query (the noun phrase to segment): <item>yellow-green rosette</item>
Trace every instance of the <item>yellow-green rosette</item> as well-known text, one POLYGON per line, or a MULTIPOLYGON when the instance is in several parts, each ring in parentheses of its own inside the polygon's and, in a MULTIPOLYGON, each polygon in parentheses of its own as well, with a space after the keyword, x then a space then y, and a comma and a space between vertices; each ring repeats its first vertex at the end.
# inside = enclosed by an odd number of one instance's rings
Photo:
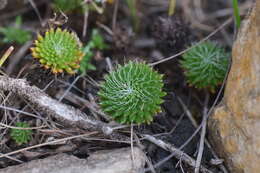
POLYGON ((45 32, 44 36, 43 36, 39 34, 37 40, 34 41, 35 47, 31 48, 32 54, 33 57, 39 60, 39 61, 46 69, 50 69, 54 74, 59 73, 66 72, 70 74, 74 74, 76 70, 80 67, 80 62, 83 58, 84 54, 81 49, 82 45, 79 39, 75 33, 60 29, 61 28, 54 29, 52 28, 45 32))

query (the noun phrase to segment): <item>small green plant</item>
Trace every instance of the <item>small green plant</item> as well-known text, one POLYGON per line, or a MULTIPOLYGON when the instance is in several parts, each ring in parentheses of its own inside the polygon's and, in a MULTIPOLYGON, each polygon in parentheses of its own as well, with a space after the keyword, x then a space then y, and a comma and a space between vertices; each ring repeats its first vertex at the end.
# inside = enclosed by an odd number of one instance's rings
POLYGON ((240 26, 241 21, 240 16, 239 8, 238 4, 238 0, 232 0, 233 7, 233 11, 234 15, 236 28, 238 29, 240 26))
POLYGON ((226 73, 228 69, 229 59, 230 54, 225 52, 226 51, 215 43, 207 41, 195 47, 188 51, 183 55, 183 59, 180 62, 181 66, 184 70, 184 72, 188 82, 190 85, 200 89, 203 88, 208 88, 212 91, 214 91, 217 85, 222 83, 224 79, 226 73))
POLYGON ((161 111, 160 105, 163 101, 162 97, 166 95, 166 93, 162 91, 163 86, 162 75, 155 71, 148 65, 144 63, 140 62, 134 62, 130 61, 129 63, 123 66, 119 65, 117 69, 111 72, 105 76, 105 82, 101 84, 101 88, 98 94, 100 98, 100 105, 103 111, 112 117, 116 121, 123 124, 137 123, 138 124, 145 123, 149 123, 153 120, 153 116, 157 113, 161 111))
POLYGON ((79 71, 82 73, 86 73, 87 70, 94 70, 96 69, 95 66, 90 63, 91 59, 94 55, 94 51, 97 50, 103 50, 107 48, 108 47, 105 43, 103 38, 100 34, 97 29, 93 29, 90 41, 88 43, 83 49, 83 51, 85 55, 83 58, 82 62, 81 60, 79 71))
POLYGON ((4 35, 2 42, 7 43, 13 43, 15 42, 19 44, 23 44, 28 41, 32 39, 32 36, 30 32, 26 30, 22 29, 21 30, 22 20, 21 16, 17 16, 19 17, 16 17, 15 25, 14 26, 6 27, 0 27, 0 33, 4 35))
POLYGON ((50 68, 53 73, 61 73, 65 71, 70 74, 74 74, 76 69, 80 67, 80 63, 84 55, 84 54, 81 49, 82 46, 80 41, 76 34, 72 32, 68 32, 67 30, 60 30, 62 29, 58 28, 55 30, 51 28, 51 29, 46 32, 44 37, 38 34, 38 38, 39 39, 35 40, 35 47, 31 48, 32 54, 34 58, 39 59, 39 61, 46 69, 50 68))
MULTIPOLYGON (((12 128, 11 130, 11 134, 10 134, 12 139, 19 145, 20 145, 28 143, 31 139, 32 130, 28 129, 18 129, 12 128)), ((16 127, 21 128, 28 128, 30 127, 28 123, 22 122, 17 122, 15 125, 16 127)))

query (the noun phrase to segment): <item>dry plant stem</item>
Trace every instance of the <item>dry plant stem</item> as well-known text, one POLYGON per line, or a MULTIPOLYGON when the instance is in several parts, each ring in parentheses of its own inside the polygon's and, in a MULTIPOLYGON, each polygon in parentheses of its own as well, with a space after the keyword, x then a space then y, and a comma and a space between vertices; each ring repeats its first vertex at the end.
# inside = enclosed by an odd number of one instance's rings
POLYGON ((56 119, 63 124, 72 126, 73 127, 77 127, 85 129, 92 131, 99 131, 108 136, 112 138, 121 139, 125 137, 117 133, 113 133, 113 129, 106 124, 100 121, 94 120, 82 112, 78 110, 73 107, 59 102, 47 96, 43 91, 38 88, 34 86, 30 86, 24 79, 15 79, 4 76, 0 76, 0 90, 5 91, 9 91, 14 93, 24 98, 30 102, 37 109, 42 112, 56 119))
POLYGON ((181 1, 182 5, 182 9, 184 10, 184 13, 187 18, 190 22, 192 27, 196 27, 202 30, 209 31, 215 30, 214 29, 213 27, 202 23, 201 16, 196 14, 195 12, 199 11, 197 10, 199 9, 194 6, 194 1, 198 1, 196 0, 191 1, 189 0, 183 0, 181 1))
POLYGON ((115 0, 115 3, 113 4, 115 4, 113 12, 112 28, 113 31, 115 31, 116 27, 117 16, 119 3, 119 0, 115 0))
POLYGON ((9 47, 8 49, 0 59, 0 68, 2 66, 7 59, 11 54, 13 52, 14 48, 13 46, 9 47))
POLYGON ((181 98, 177 96, 177 99, 178 101, 181 105, 186 115, 187 115, 191 122, 193 126, 197 128, 198 126, 198 125, 195 119, 191 113, 188 109, 187 107, 183 102, 181 98))
MULTIPOLYGON (((5 20, 16 16, 21 15, 26 12, 30 10, 31 10, 31 6, 26 6, 23 8, 19 9, 15 11, 12 11, 9 13, 4 14, 0 16, 0 21, 4 21, 5 20)), ((37 0, 37 5, 41 5, 45 3, 49 2, 49 0, 37 0)))
POLYGON ((197 173, 199 173, 201 162, 202 157, 204 149, 204 144, 206 132, 207 120, 208 103, 209 99, 209 94, 206 90, 206 95, 204 107, 203 114, 202 127, 201 131, 200 142, 199 149, 196 161, 195 170, 194 172, 197 173))
POLYGON ((21 127, 11 126, 0 122, 0 127, 3 127, 12 129, 27 130, 32 130, 39 129, 47 127, 48 126, 42 125, 44 126, 35 127, 23 128, 21 127))
MULTIPOLYGON (((188 117, 192 123, 195 128, 198 128, 199 127, 196 121, 191 113, 187 107, 183 102, 180 97, 177 97, 177 98, 183 109, 185 113, 188 117)), ((211 151, 211 152, 215 159, 219 159, 219 158, 211 146, 208 140, 207 139, 206 137, 205 142, 205 143, 207 146, 211 151)), ((226 168, 223 164, 218 165, 220 166, 220 168, 223 172, 224 173, 228 173, 227 169, 226 168)))
POLYGON ((33 8, 37 16, 38 17, 42 27, 43 26, 44 26, 42 18, 38 9, 36 5, 33 0, 28 0, 31 5, 33 8))
POLYGON ((97 25, 110 35, 113 36, 114 34, 112 30, 107 26, 99 22, 96 22, 97 25))
MULTIPOLYGON (((24 163, 24 162, 20 160, 10 156, 4 156, 7 158, 11 160, 17 161, 19 163, 24 163)), ((2 157, 2 155, 4 154, 0 153, 0 157, 2 157)))
POLYGON ((130 133, 131 137, 130 136, 131 140, 131 145, 130 143, 131 147, 131 156, 132 164, 133 168, 135 168, 135 164, 134 166, 135 160, 134 154, 133 141, 133 137, 134 133, 133 128, 133 123, 131 123, 131 135, 130 133))
POLYGON ((77 81, 83 76, 81 75, 79 76, 77 76, 77 77, 70 85, 59 99, 58 101, 61 102, 63 99, 68 93, 72 88, 77 81))
POLYGON ((88 136, 98 134, 98 132, 96 131, 91 132, 86 134, 77 135, 64 138, 55 140, 50 142, 42 143, 28 147, 17 150, 4 154, 0 155, 0 158, 7 157, 11 155, 12 155, 25 151, 40 147, 49 145, 58 143, 73 139, 77 138, 88 137, 88 136))
MULTIPOLYGON (((151 161, 146 154, 144 154, 147 166, 151 172, 152 173, 156 173, 155 169, 151 161)), ((137 147, 139 147, 143 152, 144 147, 141 143, 140 139, 139 138, 135 133, 134 136, 134 140, 136 143, 137 147)), ((145 173, 145 169, 144 172, 142 173, 145 173)))
POLYGON ((11 60, 10 62, 9 60, 9 63, 6 70, 5 69, 6 74, 11 74, 13 70, 14 70, 16 66, 24 56, 28 50, 31 45, 32 45, 32 41, 29 41, 25 43, 11 58, 10 56, 11 60))
POLYGON ((154 66, 164 62, 168 61, 177 57, 188 51, 193 48, 199 45, 203 42, 207 40, 214 35, 219 31, 223 29, 224 27, 232 22, 232 18, 230 18, 215 30, 208 35, 208 36, 204 38, 193 46, 189 47, 189 48, 182 51, 174 55, 163 59, 153 63, 148 64, 151 66, 154 66))
POLYGON ((204 13, 202 8, 202 4, 201 0, 194 0, 193 2, 195 9, 195 13, 198 18, 201 22, 205 20, 205 18, 208 18, 204 15, 206 14, 204 13))
POLYGON ((88 18, 89 14, 88 9, 85 13, 84 11, 84 22, 83 26, 82 37, 85 38, 86 37, 88 22, 88 18))
MULTIPOLYGON (((164 149, 165 150, 172 152, 172 155, 174 152, 174 157, 178 159, 182 159, 185 163, 193 167, 195 167, 196 163, 196 161, 188 155, 182 151, 178 149, 172 145, 161 140, 157 139, 154 137, 150 135, 144 135, 145 139, 151 142, 164 149)), ((200 166, 201 172, 206 173, 213 173, 202 165, 200 166)))
POLYGON ((113 66, 111 62, 111 59, 108 57, 105 58, 108 68, 109 73, 110 72, 113 71, 114 67, 113 69, 113 66))

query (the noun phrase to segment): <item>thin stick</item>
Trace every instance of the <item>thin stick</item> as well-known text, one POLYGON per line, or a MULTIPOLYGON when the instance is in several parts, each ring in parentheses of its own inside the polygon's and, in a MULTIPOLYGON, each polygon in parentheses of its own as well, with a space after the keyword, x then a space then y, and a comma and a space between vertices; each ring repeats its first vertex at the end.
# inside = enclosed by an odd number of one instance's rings
MULTIPOLYGON (((156 173, 156 172, 153 165, 151 161, 146 154, 144 154, 146 162, 148 167, 151 172, 152 173, 156 173)), ((135 141, 137 146, 143 151, 144 148, 143 145, 142 145, 140 140, 136 134, 134 134, 134 141, 135 141)), ((142 172, 145 173, 145 170, 142 172)))
MULTIPOLYGON (((183 102, 180 97, 177 97, 177 98, 183 109, 185 113, 188 117, 192 123, 195 128, 198 128, 199 127, 196 121, 191 113, 187 107, 183 102)), ((212 154, 215 158, 215 159, 219 159, 219 158, 216 153, 211 146, 208 140, 207 139, 206 137, 205 142, 205 143, 209 149, 210 149, 212 154)), ((224 165, 222 164, 219 165, 221 170, 225 173, 229 173, 228 172, 224 165)), ((187 142, 189 142, 188 140, 187 142)))
POLYGON ((25 128, 13 126, 8 125, 0 122, 0 126, 1 126, 12 129, 25 130, 32 130, 39 129, 47 127, 48 126, 44 125, 37 127, 33 127, 25 128))
POLYGON ((204 109, 203 112, 202 129, 200 138, 200 142, 198 155, 196 160, 195 171, 193 172, 198 173, 199 173, 201 162, 202 157, 204 149, 204 144, 206 131, 207 121, 207 113, 208 109, 207 107, 209 99, 209 94, 207 91, 206 94, 204 109))
POLYGON ((67 95, 74 85, 82 76, 83 75, 80 75, 76 77, 76 78, 70 85, 66 90, 62 96, 60 97, 58 101, 61 102, 66 95, 67 95))
POLYGON ((85 38, 87 32, 88 22, 89 11, 87 9, 84 13, 84 22, 83 26, 82 37, 85 38))
POLYGON ((112 27, 112 31, 114 32, 116 28, 117 14, 118 12, 119 0, 116 0, 115 3, 113 14, 112 27))
MULTIPOLYGON (((16 158, 9 156, 4 156, 7 158, 11 160, 17 161, 19 163, 24 163, 24 162, 16 158)), ((0 158, 3 154, 4 153, 0 153, 0 158)))
POLYGON ((44 26, 42 18, 38 9, 37 8, 37 7, 33 0, 28 0, 31 5, 35 11, 36 14, 40 21, 42 27, 43 26, 44 26))
MULTIPOLYGON (((182 151, 170 144, 165 142, 150 135, 142 135, 146 138, 143 138, 151 142, 164 149, 165 150, 172 152, 177 159, 181 159, 187 164, 193 167, 195 167, 196 163, 196 161, 188 155, 182 151)), ((202 172, 205 173, 212 173, 212 171, 208 170, 208 169, 201 165, 200 167, 202 172)))
POLYGON ((186 105, 184 103, 181 98, 177 96, 177 99, 178 101, 181 105, 186 115, 187 115, 191 122, 193 126, 197 128, 198 126, 198 124, 194 118, 191 113, 188 109, 186 105))
POLYGON ((133 140, 133 134, 134 136, 133 132, 134 134, 133 129, 133 123, 131 123, 131 138, 130 136, 131 140, 131 145, 130 143, 131 147, 131 152, 132 166, 134 169, 135 165, 135 160, 134 153, 133 140))
POLYGON ((174 55, 167 58, 165 58, 156 62, 148 64, 151 66, 154 66, 159 64, 170 60, 179 56, 193 48, 196 47, 202 43, 207 40, 214 35, 219 31, 225 27, 227 25, 231 23, 232 19, 231 18, 229 19, 220 26, 206 37, 204 38, 200 41, 194 45, 174 55))
POLYGON ((86 137, 92 135, 98 134, 97 130, 96 132, 95 130, 94 132, 92 132, 85 134, 78 135, 64 138, 52 141, 39 144, 24 148, 11 152, 4 154, 0 155, 0 158, 7 157, 11 155, 12 155, 25 151, 30 150, 36 148, 37 148, 48 145, 58 143, 69 140, 77 138, 86 137))

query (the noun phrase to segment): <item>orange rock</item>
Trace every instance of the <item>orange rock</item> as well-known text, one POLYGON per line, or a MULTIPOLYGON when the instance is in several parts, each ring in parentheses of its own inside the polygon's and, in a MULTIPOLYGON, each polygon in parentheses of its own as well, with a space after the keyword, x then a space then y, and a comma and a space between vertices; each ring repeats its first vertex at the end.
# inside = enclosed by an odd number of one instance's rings
POLYGON ((209 120, 209 128, 210 132, 209 134, 212 142, 220 156, 224 158, 226 164, 232 173, 260 173, 260 1, 256 0, 256 4, 248 18, 243 23, 237 38, 234 44, 232 54, 232 63, 231 70, 229 74, 224 96, 222 103, 214 111, 209 120))

